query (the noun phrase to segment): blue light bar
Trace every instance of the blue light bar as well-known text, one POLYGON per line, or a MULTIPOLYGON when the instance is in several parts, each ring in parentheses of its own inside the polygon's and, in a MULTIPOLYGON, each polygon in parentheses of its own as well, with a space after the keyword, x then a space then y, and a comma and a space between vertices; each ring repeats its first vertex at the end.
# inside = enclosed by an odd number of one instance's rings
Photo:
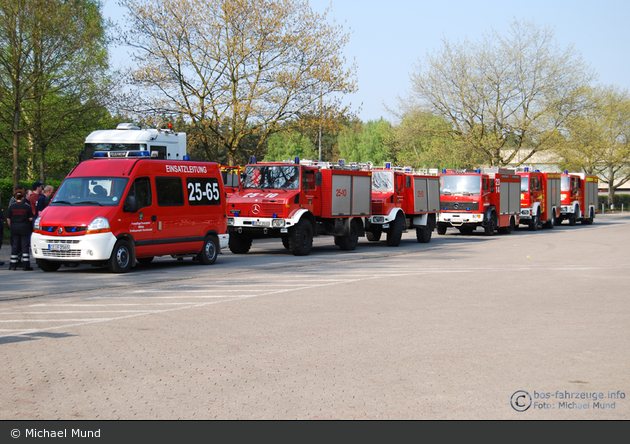
POLYGON ((385 169, 391 169, 391 162, 386 162, 385 165, 385 169))
POLYGON ((298 166, 300 162, 300 158, 299 157, 295 157, 295 164, 298 164, 298 166))

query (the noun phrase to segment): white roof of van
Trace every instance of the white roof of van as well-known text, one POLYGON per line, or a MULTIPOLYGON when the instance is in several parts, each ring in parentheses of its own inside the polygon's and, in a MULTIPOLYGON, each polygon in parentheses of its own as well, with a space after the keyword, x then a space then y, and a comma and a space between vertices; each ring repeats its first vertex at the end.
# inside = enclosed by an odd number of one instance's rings
POLYGON ((85 141, 87 143, 140 143, 147 142, 156 138, 158 134, 157 129, 127 130, 117 130, 97 130, 88 135, 85 141))

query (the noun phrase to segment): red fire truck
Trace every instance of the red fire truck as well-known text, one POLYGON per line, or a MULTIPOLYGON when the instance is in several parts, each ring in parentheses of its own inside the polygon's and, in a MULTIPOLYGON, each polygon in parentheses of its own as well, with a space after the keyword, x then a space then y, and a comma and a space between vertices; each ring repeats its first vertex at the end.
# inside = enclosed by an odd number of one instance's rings
POLYGON ((521 208, 520 223, 529 226, 529 230, 536 231, 542 224, 547 228, 553 228, 561 214, 561 194, 560 189, 561 173, 543 173, 538 170, 532 171, 527 167, 517 173, 521 178, 521 208))
POLYGON ((355 250, 359 236, 366 234, 363 219, 371 215, 371 172, 356 166, 345 165, 341 159, 339 164, 313 161, 301 161, 297 157, 295 161, 252 163, 245 167, 239 188, 228 200, 228 225, 230 229, 229 249, 236 254, 244 254, 250 250, 254 238, 281 237, 284 246, 297 256, 308 255, 312 247, 313 236, 323 234, 335 236, 335 243, 343 250, 355 250))
POLYGON ((390 163, 386 163, 383 169, 372 169, 372 216, 366 220, 366 236, 369 241, 379 241, 383 232, 387 233, 387 246, 399 246, 402 234, 408 228, 415 228, 418 242, 425 243, 430 242, 432 233, 436 225, 436 216, 439 211, 439 177, 435 175, 420 174, 407 167, 392 167, 390 163))
POLYGON ((239 187, 240 181, 241 168, 237 166, 228 166, 222 165, 220 168, 221 173, 225 186, 225 192, 228 197, 232 195, 239 187))
POLYGON ((444 170, 440 176, 440 212, 438 217, 437 232, 441 235, 445 234, 449 226, 457 227, 462 234, 470 234, 478 227, 483 227, 486 235, 493 235, 496 229, 501 233, 509 234, 519 224, 520 206, 520 178, 513 169, 488 168, 484 170, 444 170))
POLYGON ((562 200, 561 213, 558 224, 567 219, 570 225, 575 225, 579 220, 584 224, 592 224, 596 214, 598 194, 598 177, 593 175, 588 175, 584 173, 569 173, 566 171, 562 174, 561 181, 561 196, 562 200))

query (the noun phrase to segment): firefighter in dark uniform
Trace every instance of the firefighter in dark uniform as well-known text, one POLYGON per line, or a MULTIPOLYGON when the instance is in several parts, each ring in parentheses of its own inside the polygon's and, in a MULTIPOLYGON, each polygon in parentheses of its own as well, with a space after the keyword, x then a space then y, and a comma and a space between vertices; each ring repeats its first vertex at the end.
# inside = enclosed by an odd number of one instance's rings
POLYGON ((22 252, 22 263, 25 271, 34 270, 30 265, 29 248, 32 231, 33 214, 31 204, 25 201, 25 195, 23 190, 17 189, 14 194, 16 202, 9 207, 7 214, 7 222, 11 232, 11 243, 12 249, 9 270, 16 270, 20 251, 22 252))

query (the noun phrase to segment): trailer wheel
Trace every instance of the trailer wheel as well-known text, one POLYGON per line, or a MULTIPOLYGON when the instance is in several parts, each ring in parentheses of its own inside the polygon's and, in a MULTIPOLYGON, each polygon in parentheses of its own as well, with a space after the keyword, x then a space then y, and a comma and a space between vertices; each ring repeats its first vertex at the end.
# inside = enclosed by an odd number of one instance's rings
POLYGON ((594 217, 594 210, 591 208, 589 212, 589 216, 588 218, 584 218, 582 221, 583 224, 590 225, 593 223, 594 217))
POLYGON ((510 222, 508 226, 499 228, 499 233, 504 234, 511 234, 514 229, 515 229, 515 221, 514 217, 510 217, 510 222))
POLYGON ((310 222, 305 219, 301 219, 292 229, 292 231, 289 237, 289 244, 292 254, 296 256, 304 256, 309 254, 311 250, 313 241, 313 228, 310 222))
POLYGON ((536 215, 532 217, 529 226, 530 231, 537 231, 539 226, 541 213, 540 212, 540 208, 538 208, 536 215))
POLYGON ((399 246, 404 228, 405 223, 405 219, 402 215, 402 212, 398 212, 394 221, 393 220, 393 225, 387 233, 387 246, 399 246))
POLYGON ((129 243, 123 239, 119 239, 114 246, 110 259, 107 261, 107 265, 110 271, 116 273, 125 273, 130 270, 132 261, 132 251, 129 243))
POLYGON ((553 209, 551 213, 551 217, 545 224, 545 228, 552 229, 553 229, 556 224, 555 209, 553 209))
POLYGON ((246 254, 250 250, 252 243, 252 238, 244 233, 232 232, 231 231, 228 244, 230 251, 234 254, 246 254))
POLYGON ((571 226, 575 226, 577 221, 577 216, 579 213, 579 206, 577 206, 575 212, 570 214, 568 218, 570 227, 571 226))
POLYGON ((214 264, 216 260, 218 255, 219 249, 218 241, 215 236, 210 235, 205 238, 201 252, 198 253, 197 258, 201 264, 206 265, 210 265, 214 264))
POLYGON ((335 236, 335 244, 339 246, 342 250, 349 251, 355 250, 358 243, 358 234, 359 230, 356 222, 353 220, 350 227, 350 234, 347 236, 335 236))
POLYGON ((437 224, 437 231, 438 235, 445 235, 447 230, 447 226, 445 223, 441 223, 441 222, 437 224))
POLYGON ((368 241, 375 242, 376 242, 380 241, 382 233, 381 229, 377 231, 366 231, 366 236, 368 241))
POLYGON ((416 227, 416 237, 418 242, 421 243, 429 243, 431 239, 432 235, 432 231, 429 226, 426 226, 422 227, 416 227))
POLYGON ((36 262, 39 268, 45 272, 52 272, 56 271, 61 267, 61 263, 59 262, 55 262, 43 259, 36 259, 36 262))

